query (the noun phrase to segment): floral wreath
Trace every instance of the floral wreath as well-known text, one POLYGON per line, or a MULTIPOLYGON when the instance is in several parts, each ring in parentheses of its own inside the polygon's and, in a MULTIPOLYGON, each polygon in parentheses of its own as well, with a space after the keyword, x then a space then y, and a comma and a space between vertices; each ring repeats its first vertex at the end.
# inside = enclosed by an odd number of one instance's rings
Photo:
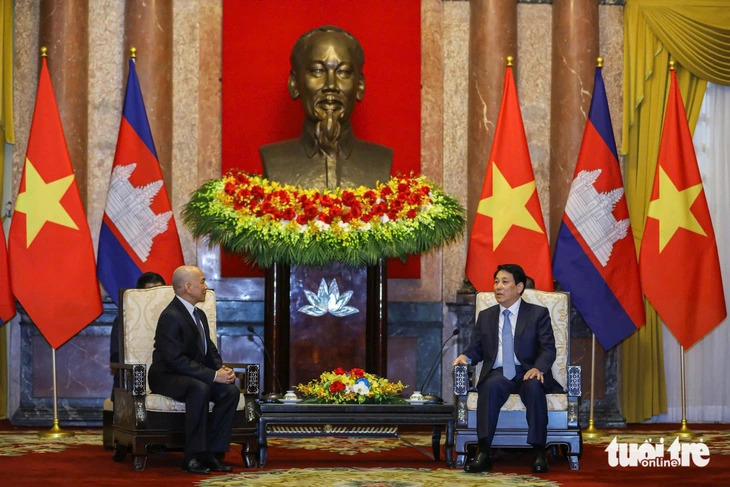
POLYGON ((229 251, 240 255, 264 268, 276 263, 321 267, 338 261, 354 267, 377 264, 379 259, 397 257, 404 260, 408 255, 419 254, 442 246, 460 237, 465 225, 464 207, 423 176, 397 176, 372 188, 364 187, 328 190, 305 189, 270 181, 261 176, 233 170, 220 179, 211 180, 195 191, 183 211, 183 219, 195 237, 207 236, 211 244, 219 244, 229 251))

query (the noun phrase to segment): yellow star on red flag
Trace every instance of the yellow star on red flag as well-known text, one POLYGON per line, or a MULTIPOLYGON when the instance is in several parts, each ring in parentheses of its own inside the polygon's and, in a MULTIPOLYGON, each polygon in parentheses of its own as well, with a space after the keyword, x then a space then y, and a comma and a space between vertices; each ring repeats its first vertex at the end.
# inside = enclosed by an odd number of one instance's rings
POLYGON ((75 179, 73 174, 48 183, 45 182, 30 160, 26 158, 26 173, 25 177, 26 185, 25 191, 17 196, 15 210, 26 215, 26 249, 30 246, 46 222, 56 223, 63 226, 78 230, 78 227, 60 201, 75 179))
POLYGON ((539 224, 525 206, 536 190, 536 184, 533 180, 513 188, 499 169, 497 164, 493 162, 492 196, 480 200, 477 212, 492 218, 493 240, 493 249, 497 248, 512 226, 519 226, 542 234, 542 230, 539 224))

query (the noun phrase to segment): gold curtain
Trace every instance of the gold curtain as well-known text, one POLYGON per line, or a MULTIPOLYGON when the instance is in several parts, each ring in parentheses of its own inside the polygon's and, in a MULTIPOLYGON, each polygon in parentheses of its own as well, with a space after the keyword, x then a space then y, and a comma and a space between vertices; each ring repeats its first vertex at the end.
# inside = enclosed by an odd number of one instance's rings
MULTIPOLYGON (((730 7, 727 0, 627 0, 624 11, 624 101, 622 153, 625 157, 625 176, 626 194, 637 251, 640 245, 655 172, 669 83, 669 56, 678 61, 677 74, 680 89, 688 116, 690 129, 694 130, 702 103, 707 81, 730 85, 730 7)), ((646 325, 622 343, 621 352, 621 396, 622 412, 628 422, 639 422, 666 411, 661 319, 646 300, 646 325)))
MULTIPOLYGON (((2 0, 0 8, 0 59, 0 135, 2 142, 0 149, 0 212, 4 206, 3 186, 5 143, 14 144, 13 105, 12 81, 13 77, 13 0, 2 0)), ((4 419, 7 415, 7 393, 8 389, 7 376, 8 365, 7 360, 7 343, 5 326, 0 322, 0 419, 4 419)))

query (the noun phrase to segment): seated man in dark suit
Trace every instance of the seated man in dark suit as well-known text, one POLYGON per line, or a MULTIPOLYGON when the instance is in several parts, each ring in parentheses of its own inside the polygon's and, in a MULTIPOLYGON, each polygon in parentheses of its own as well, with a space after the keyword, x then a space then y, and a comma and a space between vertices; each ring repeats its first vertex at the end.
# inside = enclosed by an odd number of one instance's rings
MULTIPOLYGON (((119 354, 119 331, 122 320, 122 315, 117 315, 113 322, 110 337, 110 363, 118 363, 120 359, 119 354)), ((166 284, 164 279, 161 275, 154 272, 145 272, 137 279, 136 286, 137 289, 145 289, 159 286, 163 286, 166 284)), ((115 374, 115 370, 111 370, 114 375, 114 382, 113 387, 119 387, 119 379, 117 374, 115 374)), ((113 392, 110 399, 114 400, 113 392)))
POLYGON ((552 378, 551 368, 556 356, 555 341, 549 313, 546 308, 525 302, 521 298, 526 282, 526 276, 522 268, 515 264, 499 265, 494 275, 494 291, 498 304, 480 312, 475 326, 472 344, 454 360, 453 365, 483 363, 477 387, 479 395, 477 405, 477 431, 479 450, 475 458, 465 465, 465 472, 477 472, 488 471, 492 468, 491 445, 495 433, 499 412, 511 394, 518 393, 525 405, 528 425, 528 443, 533 446, 535 455, 532 471, 543 474, 548 471, 545 449, 548 416, 546 394, 550 392, 559 392, 562 387, 552 378))
POLYGON ((183 468, 186 472, 204 474, 214 471, 230 472, 233 468, 221 461, 230 446, 231 427, 240 395, 239 390, 234 384, 235 375, 231 369, 223 365, 219 352, 211 339, 206 314, 194 305, 203 302, 208 288, 201 270, 194 266, 181 266, 173 272, 172 285, 176 296, 160 315, 156 330, 152 364, 149 371, 149 384, 152 392, 164 395, 185 403, 185 453, 183 468), (208 414, 209 402, 215 403, 212 412, 208 414))

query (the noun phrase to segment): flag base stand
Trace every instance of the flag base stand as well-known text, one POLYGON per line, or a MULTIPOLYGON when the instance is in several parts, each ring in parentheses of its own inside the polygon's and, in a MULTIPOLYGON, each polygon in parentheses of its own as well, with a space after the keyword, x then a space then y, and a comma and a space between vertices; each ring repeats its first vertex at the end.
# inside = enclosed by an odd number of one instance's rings
POLYGON ((593 418, 589 418, 589 424, 588 428, 582 431, 582 436, 585 438, 597 438, 605 436, 605 432, 599 429, 595 428, 593 418))
POLYGON ((591 379, 590 402, 590 407, 589 424, 588 428, 582 431, 582 436, 585 438, 596 438, 604 436, 606 433, 594 427, 594 415, 595 371, 596 340, 595 334, 592 334, 591 351, 591 379))
POLYGON ((681 388, 681 395, 682 417, 680 429, 674 433, 677 436, 682 440, 689 440, 695 437, 695 433, 687 426, 686 413, 685 365, 685 351, 683 346, 680 346, 680 366, 681 388))
POLYGON ((55 417, 53 426, 50 430, 43 432, 38 433, 38 437, 43 438, 54 439, 72 437, 76 434, 72 431, 68 431, 62 430, 59 426, 59 420, 55 417))
POLYGON ((71 431, 64 431, 59 426, 57 403, 57 387, 56 364, 56 349, 52 347, 52 368, 53 390, 53 408, 54 416, 53 425, 51 429, 47 431, 38 433, 39 438, 55 439, 75 436, 75 433, 71 431))
POLYGON ((677 436, 682 440, 688 440, 693 439, 697 434, 687 426, 687 421, 683 417, 682 422, 680 429, 673 433, 677 436))

